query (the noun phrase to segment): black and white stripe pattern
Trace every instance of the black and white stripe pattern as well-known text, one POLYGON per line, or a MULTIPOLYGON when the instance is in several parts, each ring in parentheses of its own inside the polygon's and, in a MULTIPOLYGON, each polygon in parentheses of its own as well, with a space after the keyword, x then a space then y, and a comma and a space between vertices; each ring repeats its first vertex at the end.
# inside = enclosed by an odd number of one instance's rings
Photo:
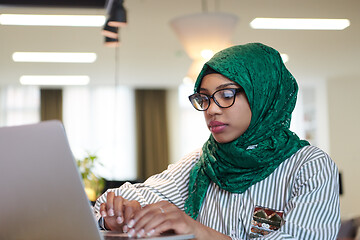
MULTIPOLYGON (((251 222, 255 205, 285 212, 284 217, 285 224, 277 231, 258 239, 303 239, 326 240, 336 239, 337 233, 340 226, 339 192, 338 185, 338 171, 336 166, 329 156, 321 150, 313 146, 306 146, 285 161, 266 179, 254 185, 242 194, 230 193, 219 188, 216 184, 212 183, 208 189, 206 197, 203 203, 197 220, 206 225, 235 239, 250 239, 251 222)), ((190 154, 177 163, 169 166, 167 170, 151 177, 143 183, 133 185, 128 183, 117 189, 110 189, 98 199, 95 206, 97 212, 101 203, 106 201, 106 196, 108 191, 113 191, 116 195, 120 195, 127 199, 139 201, 142 206, 162 200, 168 200, 183 210, 185 200, 188 195, 188 187, 189 173, 193 165, 199 158, 202 151, 198 150, 190 154)))

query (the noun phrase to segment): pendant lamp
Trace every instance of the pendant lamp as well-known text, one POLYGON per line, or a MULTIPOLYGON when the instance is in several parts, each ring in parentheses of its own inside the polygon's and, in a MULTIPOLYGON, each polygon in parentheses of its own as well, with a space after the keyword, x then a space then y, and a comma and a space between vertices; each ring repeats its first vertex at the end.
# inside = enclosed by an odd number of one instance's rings
POLYGON ((114 27, 121 27, 126 26, 127 22, 127 14, 125 9, 123 5, 123 0, 113 0, 112 5, 110 9, 108 21, 108 25, 114 27))
POLYGON ((237 15, 217 12, 207 12, 203 13, 194 14, 178 17, 172 20, 170 24, 184 48, 189 57, 194 61, 190 68, 187 77, 191 78, 194 81, 204 63, 215 53, 232 45, 231 38, 236 26, 238 19, 237 15))
POLYGON ((123 5, 124 0, 108 0, 107 2, 107 6, 108 18, 103 28, 101 33, 105 36, 105 44, 103 45, 110 47, 118 47, 120 43, 119 40, 119 28, 127 25, 127 15, 126 10, 123 5))
POLYGON ((104 45, 108 47, 117 47, 121 44, 119 42, 119 38, 113 38, 105 37, 104 45))
POLYGON ((109 25, 109 21, 107 21, 103 28, 102 33, 105 37, 117 39, 118 37, 118 27, 114 27, 109 25))

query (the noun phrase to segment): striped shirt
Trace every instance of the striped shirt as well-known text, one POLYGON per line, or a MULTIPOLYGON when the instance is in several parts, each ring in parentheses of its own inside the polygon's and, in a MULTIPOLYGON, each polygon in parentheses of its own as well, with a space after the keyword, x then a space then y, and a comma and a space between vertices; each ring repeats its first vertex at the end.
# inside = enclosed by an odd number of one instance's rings
MULTIPOLYGON (((268 177, 252 186, 241 194, 231 193, 219 188, 216 184, 211 183, 199 213, 197 220, 203 224, 235 239, 286 239, 327 240, 336 239, 340 224, 339 190, 338 183, 338 171, 336 165, 325 152, 313 146, 305 146, 286 160, 268 177), (282 219, 280 228, 261 237, 253 235, 253 230, 256 226, 254 214, 259 208, 278 212, 282 219)), ((100 196, 95 205, 95 210, 98 214, 100 204, 106 201, 108 191, 113 191, 116 195, 120 195, 129 200, 137 200, 142 206, 164 200, 170 201, 183 211, 188 194, 189 171, 199 159, 202 150, 196 150, 175 164, 169 165, 168 169, 147 179, 144 183, 134 184, 127 183, 119 188, 109 190, 100 196)), ((259 229, 268 228, 267 224, 263 224, 259 229)))

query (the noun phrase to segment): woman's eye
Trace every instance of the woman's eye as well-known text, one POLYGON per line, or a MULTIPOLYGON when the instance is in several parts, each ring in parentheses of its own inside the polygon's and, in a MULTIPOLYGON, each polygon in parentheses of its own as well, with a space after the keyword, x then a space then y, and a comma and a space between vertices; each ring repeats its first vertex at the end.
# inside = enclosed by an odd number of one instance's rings
POLYGON ((199 101, 204 102, 206 101, 206 97, 202 96, 200 98, 199 96, 199 101))
POLYGON ((223 91, 221 95, 221 97, 225 99, 232 98, 234 96, 233 92, 228 90, 229 91, 223 91))
POLYGON ((201 105, 205 104, 207 100, 208 99, 204 96, 198 96, 197 98, 197 102, 201 105))

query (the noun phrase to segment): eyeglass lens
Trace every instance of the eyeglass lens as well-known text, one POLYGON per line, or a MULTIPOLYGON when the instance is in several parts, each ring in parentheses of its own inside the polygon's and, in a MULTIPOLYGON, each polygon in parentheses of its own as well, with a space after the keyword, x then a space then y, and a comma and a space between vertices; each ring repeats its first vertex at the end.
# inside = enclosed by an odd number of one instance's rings
POLYGON ((213 98, 215 103, 220 107, 225 108, 229 107, 234 103, 235 97, 235 89, 223 89, 217 91, 210 96, 209 96, 205 94, 197 93, 190 96, 190 100, 193 106, 198 110, 203 111, 207 109, 209 107, 210 103, 210 98, 213 98))

